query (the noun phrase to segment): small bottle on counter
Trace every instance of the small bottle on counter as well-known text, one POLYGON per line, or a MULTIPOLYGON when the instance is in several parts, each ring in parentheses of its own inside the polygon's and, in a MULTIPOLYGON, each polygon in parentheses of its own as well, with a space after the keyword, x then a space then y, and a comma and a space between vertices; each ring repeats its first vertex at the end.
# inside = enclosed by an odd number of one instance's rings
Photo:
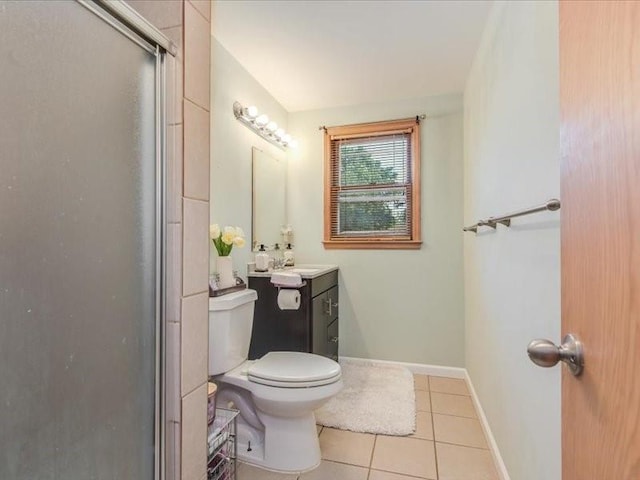
POLYGON ((275 242, 273 255, 274 263, 274 269, 282 268, 284 263, 282 250, 279 244, 275 242))
POLYGON ((266 252, 264 244, 261 244, 259 250, 255 255, 255 271, 260 272, 267 272, 269 268, 269 256, 266 252))
POLYGON ((295 264, 295 259, 294 254, 291 243, 288 243, 284 252, 284 265, 287 266, 294 266, 295 264))

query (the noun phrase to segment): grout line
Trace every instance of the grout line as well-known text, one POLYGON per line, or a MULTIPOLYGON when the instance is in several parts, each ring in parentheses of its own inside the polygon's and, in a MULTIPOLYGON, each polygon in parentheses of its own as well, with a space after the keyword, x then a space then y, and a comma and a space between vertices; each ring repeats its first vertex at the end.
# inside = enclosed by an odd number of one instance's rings
POLYGON ((456 415, 448 413, 436 412, 431 412, 434 414, 448 416, 460 418, 464 418, 474 420, 478 420, 479 422, 479 418, 477 416, 475 417, 470 417, 462 415, 456 415))
POLYGON ((193 100, 189 98, 185 97, 184 99, 191 104, 197 108, 207 113, 210 113, 209 109, 206 108, 197 103, 193 100))
POLYGON ((389 473, 400 476, 414 479, 425 480, 437 480, 435 479, 427 479, 424 477, 418 477, 404 473, 400 473, 396 471, 393 471, 381 469, 371 469, 373 470, 381 472, 389 473))
POLYGON ((447 445, 455 446, 459 447, 470 448, 483 451, 490 451, 489 447, 478 447, 454 443, 442 441, 433 442, 447 445))
POLYGON ((359 464, 349 463, 342 461, 332 459, 322 458, 321 457, 321 461, 332 463, 335 463, 343 465, 353 466, 355 467, 367 469, 368 467, 364 465, 359 464))
POLYGON ((211 24, 211 20, 207 19, 207 18, 203 13, 199 11, 199 9, 195 7, 194 3, 190 0, 189 1, 189 2, 194 10, 210 25, 211 24))
POLYGON ((177 24, 169 26, 164 26, 164 27, 157 29, 160 30, 163 34, 164 32, 164 30, 173 29, 173 28, 182 27, 182 23, 178 24, 177 24))
POLYGON ((436 473, 436 479, 438 480, 440 476, 439 473, 437 454, 436 441, 435 429, 433 407, 432 396, 430 388, 430 380, 428 376, 427 379, 429 390, 429 396, 431 423, 432 427, 433 447, 434 445, 433 451, 436 473))
MULTIPOLYGON (((208 292, 207 290, 203 290, 195 293, 191 293, 186 295, 181 295, 182 300, 183 299, 186 299, 207 293, 208 296, 208 292)), ((178 323, 177 321, 176 323, 178 323)))
POLYGON ((183 199, 186 199, 194 201, 198 201, 203 202, 210 203, 210 199, 204 200, 204 199, 191 196, 183 195, 183 199))
POLYGON ((368 467, 370 472, 372 465, 372 461, 373 459, 376 446, 378 435, 376 434, 374 438, 374 442, 373 447, 371 451, 371 453, 368 467))
POLYGON ((471 395, 469 394, 464 394, 445 392, 435 391, 431 391, 429 392, 434 393, 446 395, 453 395, 461 397, 469 397, 470 399, 471 395))

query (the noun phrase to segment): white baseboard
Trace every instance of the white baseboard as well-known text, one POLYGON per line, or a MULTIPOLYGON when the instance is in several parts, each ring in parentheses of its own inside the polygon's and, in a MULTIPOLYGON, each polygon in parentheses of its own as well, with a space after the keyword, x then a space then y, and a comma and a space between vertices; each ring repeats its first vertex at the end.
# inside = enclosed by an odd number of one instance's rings
POLYGON ((372 363, 399 366, 405 367, 413 373, 418 374, 464 379, 467 385, 481 424, 489 445, 489 449, 492 455, 500 480, 511 480, 486 417, 468 373, 465 368, 423 364, 401 362, 340 356, 340 359, 346 360, 355 363, 372 363))
POLYGON ((434 365, 411 363, 392 361, 371 359, 367 359, 352 357, 340 356, 340 358, 354 363, 372 363, 399 366, 405 367, 413 373, 427 375, 436 376, 466 379, 466 369, 458 367, 451 367, 434 365))
POLYGON ((465 368, 465 379, 469 390, 481 424, 491 452, 500 480, 510 480, 510 477, 503 460, 485 414, 468 373, 465 368))

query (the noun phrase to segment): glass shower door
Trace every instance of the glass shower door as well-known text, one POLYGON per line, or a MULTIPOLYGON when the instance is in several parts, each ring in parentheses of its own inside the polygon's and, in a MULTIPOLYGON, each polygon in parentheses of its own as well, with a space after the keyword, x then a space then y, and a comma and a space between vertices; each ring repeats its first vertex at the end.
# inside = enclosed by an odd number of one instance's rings
POLYGON ((96 4, 67 1, 0 2, 0 480, 91 479, 152 480, 157 472, 157 359, 159 304, 159 165, 157 161, 159 58, 155 48, 114 20, 96 4))

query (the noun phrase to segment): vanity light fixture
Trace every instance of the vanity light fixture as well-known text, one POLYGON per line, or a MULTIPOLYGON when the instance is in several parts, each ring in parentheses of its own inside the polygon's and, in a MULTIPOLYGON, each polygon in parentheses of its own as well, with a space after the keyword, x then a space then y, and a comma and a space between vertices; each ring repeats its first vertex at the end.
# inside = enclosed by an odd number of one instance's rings
POLYGON ((238 120, 257 134, 271 143, 283 149, 290 147, 297 148, 297 141, 295 140, 281 128, 274 121, 270 121, 268 116, 264 114, 259 114, 258 110, 255 106, 243 107, 237 100, 233 105, 233 111, 236 118, 238 120))

